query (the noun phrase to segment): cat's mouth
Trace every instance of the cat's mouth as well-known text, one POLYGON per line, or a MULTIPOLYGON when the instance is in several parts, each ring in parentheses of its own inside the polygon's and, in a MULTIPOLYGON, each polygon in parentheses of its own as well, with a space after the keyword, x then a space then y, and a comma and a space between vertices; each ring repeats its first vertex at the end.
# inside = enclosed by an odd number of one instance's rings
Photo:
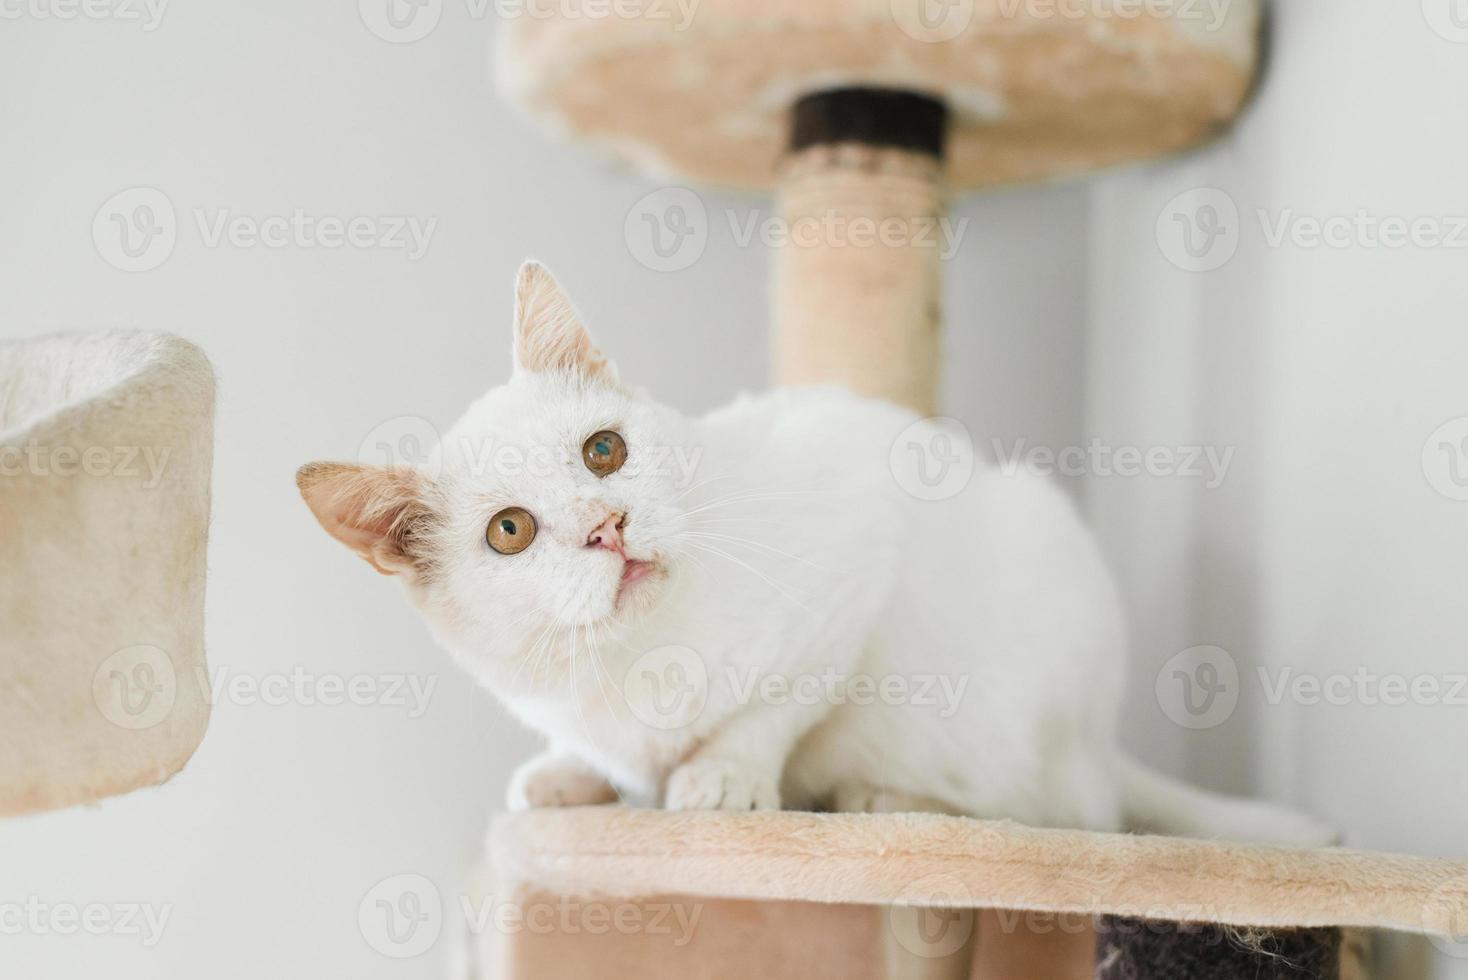
POLYGON ((614 605, 618 610, 622 609, 627 599, 645 587, 649 580, 662 576, 662 568, 656 561, 627 558, 623 567, 614 605))
POLYGON ((621 585, 624 589, 649 576, 656 568, 655 562, 633 559, 627 561, 624 567, 621 578, 621 585))

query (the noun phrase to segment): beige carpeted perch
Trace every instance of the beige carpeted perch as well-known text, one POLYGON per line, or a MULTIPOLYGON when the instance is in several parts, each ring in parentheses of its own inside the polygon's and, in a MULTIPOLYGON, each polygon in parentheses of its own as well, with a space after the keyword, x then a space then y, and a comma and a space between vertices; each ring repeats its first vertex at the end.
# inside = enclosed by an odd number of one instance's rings
POLYGON ((210 713, 204 678, 203 605, 212 449, 214 382, 210 364, 196 347, 161 334, 115 332, 0 344, 0 691, 0 816, 84 803, 164 781, 185 765, 204 735, 210 713))
MULTIPOLYGON (((488 861, 472 899, 480 908, 491 898, 526 912, 524 928, 488 929, 474 938, 484 976, 515 980, 555 976, 621 978, 748 977, 883 978, 883 940, 894 924, 882 905, 987 910, 970 926, 936 919, 937 926, 976 932, 962 976, 985 977, 1014 972, 1016 962, 1045 964, 1047 980, 1092 976, 1092 918, 1148 919, 1161 937, 1176 923, 1214 923, 1250 930, 1361 927, 1450 936, 1468 920, 1468 863, 1337 849, 1310 851, 1160 837, 1032 829, 1015 824, 930 815, 675 813, 624 808, 574 808, 501 816, 488 831, 488 861), (804 972, 761 972, 772 951, 810 960, 804 972), (531 929, 537 909, 555 909, 555 929, 531 929), (652 927, 662 907, 682 910, 684 934, 676 933, 678 913, 662 912, 665 928, 652 927), (631 927, 592 929, 591 912, 631 927)), ((1341 970, 1362 967, 1343 953, 1341 970)))

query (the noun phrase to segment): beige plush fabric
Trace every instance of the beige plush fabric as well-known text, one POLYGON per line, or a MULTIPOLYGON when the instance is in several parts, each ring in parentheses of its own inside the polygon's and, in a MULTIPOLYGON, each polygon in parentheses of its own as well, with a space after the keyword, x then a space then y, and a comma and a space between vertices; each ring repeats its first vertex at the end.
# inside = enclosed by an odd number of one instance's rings
POLYGON ((654 174, 741 187, 769 187, 786 144, 787 109, 803 93, 851 84, 894 87, 943 97, 955 111, 948 178, 959 189, 1063 176, 1174 151, 1203 141, 1238 115, 1256 69, 1260 0, 1234 0, 1229 4, 1138 3, 1133 0, 708 0, 556 0, 526 0, 534 15, 506 20, 496 61, 502 91, 525 112, 654 174))
POLYGON ((1153 919, 1212 922, 1247 927, 1362 926, 1447 935, 1468 918, 1468 863, 1336 849, 1309 851, 1161 837, 1031 829, 1009 822, 990 822, 928 814, 886 815, 784 813, 739 814, 666 812, 613 807, 536 811, 497 819, 487 842, 495 881, 502 890, 529 887, 558 894, 627 897, 682 893, 734 899, 998 909, 1062 913, 1115 914, 1153 919))
POLYGON ((210 365, 200 351, 180 339, 157 334, 116 332, 60 336, 0 345, 0 687, 0 816, 83 803, 163 781, 183 766, 203 737, 209 716, 203 642, 205 557, 212 450, 214 383, 210 365))

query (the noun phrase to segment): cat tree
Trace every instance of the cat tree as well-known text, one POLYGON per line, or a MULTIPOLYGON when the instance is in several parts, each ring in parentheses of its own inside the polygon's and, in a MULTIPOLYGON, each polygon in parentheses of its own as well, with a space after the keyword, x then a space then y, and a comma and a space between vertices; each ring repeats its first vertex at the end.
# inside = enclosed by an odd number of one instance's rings
MULTIPOLYGON (((506 23, 497 59, 502 89, 527 114, 665 178, 744 188, 774 188, 785 224, 823 229, 775 250, 774 375, 782 383, 837 382, 929 412, 936 406, 942 260, 929 232, 955 191, 1069 176, 1193 147, 1225 128, 1240 112, 1255 76, 1262 14, 1258 0, 1213 5, 1125 0, 708 0, 687 7, 661 0, 563 0, 506 23), (858 245, 857 227, 878 231, 858 245)), ((973 978, 1361 977, 1366 965, 1355 927, 1447 934, 1468 919, 1468 865, 1334 850, 1305 852, 1153 837, 1050 831, 929 814, 686 814, 598 808, 513 815, 493 824, 480 891, 527 913, 551 911, 549 928, 490 929, 476 938, 471 955, 483 977, 537 980, 550 977, 973 978), (658 909, 700 910, 699 925, 682 945, 650 927, 658 909), (618 929, 616 915, 644 928, 618 929)))
POLYGON ((158 334, 110 332, 0 344, 0 817, 85 803, 162 782, 183 767, 203 737, 210 713, 204 678, 203 607, 212 456, 214 380, 209 363, 198 349, 180 339, 158 334))

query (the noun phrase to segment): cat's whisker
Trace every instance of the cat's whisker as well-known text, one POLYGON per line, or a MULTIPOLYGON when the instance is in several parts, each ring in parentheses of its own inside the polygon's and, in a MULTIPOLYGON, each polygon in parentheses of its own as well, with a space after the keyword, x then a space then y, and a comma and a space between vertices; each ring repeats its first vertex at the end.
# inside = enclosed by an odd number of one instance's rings
POLYGON ((720 480, 732 479, 735 474, 721 474, 695 483, 684 489, 673 498, 673 502, 680 501, 694 491, 720 480))
POLYGON ((811 568, 830 574, 838 574, 837 570, 819 564, 797 555, 792 554, 759 541, 718 533, 691 530, 683 533, 689 537, 704 538, 742 545, 764 551, 805 565, 811 568))
POLYGON ((818 490, 803 491, 799 490, 774 491, 755 490, 737 492, 728 496, 708 501, 684 512, 684 517, 689 517, 712 510, 744 504, 771 503, 800 497, 828 495, 830 491, 818 490))
POLYGON ((531 691, 534 691, 541 674, 542 667, 549 667, 552 661, 555 646, 563 629, 559 624, 552 620, 542 634, 542 639, 532 651, 533 659, 531 675, 531 691))
POLYGON ((569 644, 570 680, 572 692, 572 702, 578 720, 588 743, 594 745, 596 741, 586 718, 578 688, 577 679, 578 668, 577 663, 577 641, 578 628, 573 627, 569 634, 570 646, 569 644))
POLYGON ((753 515, 744 515, 742 516, 735 516, 704 518, 688 522, 690 527, 717 526, 727 524, 734 524, 755 523, 774 526, 780 526, 781 522, 772 518, 760 517, 753 515))
POLYGON ((772 500, 796 497, 828 494, 830 490, 818 489, 801 489, 754 487, 735 491, 729 494, 703 502, 699 507, 704 507, 717 504, 739 503, 754 500, 772 500))
POLYGON ((783 598, 802 609, 809 612, 809 608, 803 600, 789 592, 787 588, 747 562, 712 545, 690 540, 689 545, 731 562, 755 575, 777 592, 783 598))
MULTIPOLYGON (((592 624, 587 633, 591 664, 594 676, 597 682, 598 690, 610 716, 616 721, 617 713, 611 701, 607 696, 602 680, 603 671, 596 631, 599 624, 592 624)), ((618 690, 615 681, 607 671, 608 679, 612 684, 614 690, 618 690)))
MULTIPOLYGON (((535 642, 519 659, 517 667, 508 684, 509 690, 514 690, 514 686, 525 667, 535 655, 537 649, 547 633, 554 624, 548 623, 540 631, 535 642)), ((531 675, 531 684, 533 690, 534 672, 532 668, 531 675)))

